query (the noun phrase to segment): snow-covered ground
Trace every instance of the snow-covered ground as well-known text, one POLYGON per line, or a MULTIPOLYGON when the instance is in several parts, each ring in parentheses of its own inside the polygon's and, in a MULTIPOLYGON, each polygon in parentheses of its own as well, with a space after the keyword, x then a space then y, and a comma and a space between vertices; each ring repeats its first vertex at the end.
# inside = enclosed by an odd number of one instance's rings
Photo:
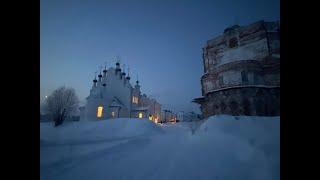
POLYGON ((67 180, 71 179, 84 180, 152 180, 201 179, 219 179, 270 180, 279 179, 280 159, 280 117, 259 117, 218 115, 211 117, 207 120, 196 122, 184 122, 173 124, 156 124, 146 119, 128 119, 124 118, 104 121, 82 122, 68 122, 59 127, 54 128, 50 122, 40 122, 40 176, 42 180, 67 180))

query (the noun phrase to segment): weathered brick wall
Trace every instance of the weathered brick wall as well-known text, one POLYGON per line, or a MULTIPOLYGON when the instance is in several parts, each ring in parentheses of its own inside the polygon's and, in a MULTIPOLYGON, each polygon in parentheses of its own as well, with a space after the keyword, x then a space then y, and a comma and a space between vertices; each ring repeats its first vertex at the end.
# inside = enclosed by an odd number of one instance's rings
POLYGON ((202 76, 201 81, 203 91, 202 95, 205 96, 209 92, 220 89, 221 88, 237 86, 246 85, 257 85, 280 86, 280 66, 279 59, 275 58, 270 58, 267 60, 258 61, 256 60, 246 60, 229 63, 222 65, 215 69, 210 73, 208 73, 202 76), (242 78, 242 73, 245 73, 247 77, 247 81, 244 81, 243 76, 242 78), (219 81, 222 80, 222 82, 219 81))
POLYGON ((276 23, 267 23, 269 27, 267 28, 266 22, 260 21, 247 26, 234 28, 229 30, 222 35, 212 40, 208 41, 206 46, 203 49, 203 54, 204 72, 211 72, 214 68, 227 63, 242 60, 261 60, 272 53, 278 52, 280 42, 279 41, 279 32, 273 28, 269 28, 276 23), (230 46, 231 41, 237 41, 236 46, 230 46))
POLYGON ((205 117, 218 114, 244 115, 261 116, 259 115, 268 116, 278 116, 280 113, 280 88, 272 88, 250 87, 241 88, 235 88, 209 93, 205 98, 205 100, 201 106, 201 109, 204 116, 205 117))
POLYGON ((241 114, 246 115, 279 115, 279 90, 274 90, 274 87, 280 88, 280 28, 278 22, 268 22, 261 21, 245 26, 234 26, 226 29, 222 35, 208 41, 206 45, 203 49, 203 56, 204 74, 201 78, 202 92, 203 98, 193 101, 200 104, 204 116, 216 114, 230 114, 237 115, 241 114))

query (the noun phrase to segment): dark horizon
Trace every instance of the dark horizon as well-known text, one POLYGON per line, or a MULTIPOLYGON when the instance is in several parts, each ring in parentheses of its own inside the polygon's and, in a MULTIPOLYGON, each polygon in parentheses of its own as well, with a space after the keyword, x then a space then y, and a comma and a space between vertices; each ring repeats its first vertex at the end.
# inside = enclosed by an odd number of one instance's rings
POLYGON ((173 2, 168 1, 58 1, 41 0, 40 49, 41 76, 40 91, 41 100, 59 86, 65 85, 74 88, 82 103, 89 94, 94 74, 106 60, 109 67, 115 65, 114 57, 121 56, 121 62, 130 66, 131 84, 134 85, 138 73, 142 92, 157 99, 165 108, 169 108, 174 111, 199 111, 198 105, 191 102, 193 98, 201 96, 200 78, 203 72, 202 57, 202 48, 208 40, 220 35, 225 28, 234 24, 245 25, 261 20, 270 21, 280 20, 280 4, 278 0, 261 0, 251 1, 247 0, 231 1, 212 1, 206 0, 198 1, 178 0, 173 2))

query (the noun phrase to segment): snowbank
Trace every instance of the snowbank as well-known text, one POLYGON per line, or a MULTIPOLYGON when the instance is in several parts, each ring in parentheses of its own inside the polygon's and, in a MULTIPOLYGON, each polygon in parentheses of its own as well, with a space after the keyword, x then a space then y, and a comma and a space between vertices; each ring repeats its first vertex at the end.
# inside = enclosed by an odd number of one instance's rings
POLYGON ((161 134, 162 132, 161 128, 149 120, 145 119, 138 119, 120 118, 119 119, 96 121, 72 122, 66 122, 60 126, 54 127, 52 122, 44 122, 40 123, 40 163, 42 167, 58 166, 61 163, 67 162, 73 159, 81 158, 83 156, 98 152, 129 141, 139 136, 150 136, 156 134, 161 134))
POLYGON ((220 115, 211 117, 200 126, 198 133, 208 136, 214 136, 223 134, 234 137, 264 151, 266 154, 271 153, 272 150, 277 151, 279 150, 280 138, 280 117, 269 117, 247 116, 238 116, 220 115))
MULTIPOLYGON (((207 146, 206 149, 214 150, 223 157, 229 156, 233 156, 234 160, 229 164, 238 170, 233 170, 233 174, 248 172, 246 173, 252 177, 248 179, 279 179, 280 165, 280 117, 268 117, 240 116, 217 115, 209 118, 201 125, 195 134, 196 141, 202 141, 202 145, 210 141, 207 146), (241 166, 237 166, 236 164, 242 164, 241 166)), ((220 160, 226 163, 228 158, 220 160)))
POLYGON ((41 123, 40 158, 40 179, 53 180, 57 179, 62 180, 73 179, 86 180, 93 179, 97 180, 114 179, 147 180, 160 180, 164 179, 171 180, 179 179, 190 180, 196 179, 207 180, 215 179, 232 180, 275 180, 280 179, 279 170, 279 161, 280 121, 279 117, 255 117, 218 115, 211 117, 205 121, 158 125, 146 119, 117 119, 109 121, 79 122, 67 123, 60 127, 54 128, 50 123, 41 123))
POLYGON ((90 121, 68 122, 64 123, 62 126, 54 127, 51 122, 46 122, 40 123, 40 143, 57 143, 55 144, 71 143, 75 144, 80 143, 85 143, 93 141, 100 141, 108 139, 125 138, 144 135, 148 136, 154 134, 162 132, 161 128, 154 123, 147 119, 141 119, 131 118, 133 119, 125 118, 118 118, 118 119, 95 121, 90 121))

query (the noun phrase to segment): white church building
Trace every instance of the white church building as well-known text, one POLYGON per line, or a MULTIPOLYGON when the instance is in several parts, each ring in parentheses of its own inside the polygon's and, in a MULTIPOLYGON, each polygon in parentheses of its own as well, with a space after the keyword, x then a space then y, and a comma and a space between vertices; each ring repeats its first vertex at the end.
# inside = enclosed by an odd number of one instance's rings
POLYGON ((94 78, 92 87, 89 95, 86 99, 86 103, 85 106, 80 108, 80 120, 97 120, 117 118, 148 118, 153 121, 158 122, 160 118, 160 114, 161 110, 160 105, 156 100, 148 97, 144 94, 142 96, 140 89, 139 81, 137 80, 134 88, 130 83, 130 76, 125 73, 120 67, 120 63, 116 62, 116 67, 105 68, 103 71, 103 74, 98 74, 98 79, 94 78))

